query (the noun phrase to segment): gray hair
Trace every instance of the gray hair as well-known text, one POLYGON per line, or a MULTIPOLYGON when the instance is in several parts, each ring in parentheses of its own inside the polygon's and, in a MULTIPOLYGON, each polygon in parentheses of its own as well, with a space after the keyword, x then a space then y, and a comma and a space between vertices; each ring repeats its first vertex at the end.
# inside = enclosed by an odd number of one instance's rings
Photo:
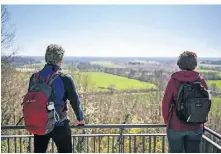
POLYGON ((59 61, 62 61, 63 59, 64 53, 65 53, 64 49, 60 46, 59 46, 56 44, 52 44, 48 45, 48 46, 46 50, 45 56, 45 60, 47 64, 51 64, 54 65, 59 66, 59 61))

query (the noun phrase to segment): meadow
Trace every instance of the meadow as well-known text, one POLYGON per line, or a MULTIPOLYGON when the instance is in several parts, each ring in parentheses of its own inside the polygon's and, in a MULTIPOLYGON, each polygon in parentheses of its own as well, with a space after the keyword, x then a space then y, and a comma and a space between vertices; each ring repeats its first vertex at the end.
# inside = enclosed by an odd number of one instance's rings
POLYGON ((211 72, 215 73, 219 73, 219 71, 208 69, 198 69, 197 71, 201 73, 207 73, 211 72))
POLYGON ((72 76, 77 80, 78 75, 82 76, 81 77, 80 82, 83 83, 84 83, 85 78, 87 78, 87 82, 89 82, 89 87, 95 91, 98 91, 102 89, 112 88, 116 90, 129 90, 131 89, 136 90, 153 89, 157 89, 157 88, 154 84, 147 82, 142 82, 134 79, 130 79, 128 78, 115 75, 105 73, 101 72, 81 72, 79 73, 73 73, 72 76))
MULTIPOLYGON (((70 74, 74 80, 74 81, 78 87, 85 87, 83 86, 87 85, 88 90, 93 92, 108 91, 108 89, 112 89, 117 91, 121 91, 140 90, 146 90, 153 89, 155 90, 159 88, 152 83, 148 82, 144 82, 133 79, 130 79, 128 78, 115 75, 109 74, 102 72, 70 72, 70 74)), ((27 81, 28 81, 28 78, 30 78, 31 74, 30 72, 17 72, 17 74, 27 81)))
POLYGON ((210 89, 211 88, 212 88, 213 85, 216 85, 216 88, 219 90, 221 90, 221 80, 208 80, 207 83, 210 89))
MULTIPOLYGON (((139 81, 135 79, 130 79, 126 77, 119 76, 102 72, 79 72, 73 71, 75 72, 67 71, 69 72, 64 72, 67 73, 71 75, 74 79, 77 84, 85 85, 86 81, 90 91, 98 92, 99 91, 106 91, 111 88, 114 90, 120 91, 133 90, 139 90, 154 89, 158 89, 157 86, 152 83, 139 81)), ((221 80, 207 80, 208 88, 212 88, 214 84, 218 90, 221 90, 221 80)), ((31 74, 30 72, 19 72, 18 70, 17 74, 18 73, 25 78, 29 78, 31 74)), ((219 72, 221 76, 221 72, 218 71, 202 69, 197 71, 202 72, 215 72, 215 73, 219 72)), ((45 66, 42 64, 36 64, 33 66, 45 66)), ((65 68, 69 65, 67 65, 66 67, 66 65, 62 67, 65 68)), ((30 65, 29 68, 31 68, 30 65)))
POLYGON ((204 73, 215 73, 216 74, 217 72, 218 76, 220 76, 221 78, 221 71, 214 70, 207 68, 209 69, 199 69, 195 70, 198 71, 198 72, 203 74, 204 73))

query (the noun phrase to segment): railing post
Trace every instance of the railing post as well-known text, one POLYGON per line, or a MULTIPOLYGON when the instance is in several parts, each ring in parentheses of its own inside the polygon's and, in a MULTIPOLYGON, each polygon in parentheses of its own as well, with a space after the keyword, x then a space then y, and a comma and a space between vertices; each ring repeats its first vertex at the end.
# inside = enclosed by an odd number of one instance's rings
POLYGON ((19 139, 20 149, 20 153, 24 152, 23 151, 22 148, 23 148, 22 144, 23 146, 22 142, 22 138, 19 139))
POLYGON ((124 128, 121 128, 120 130, 120 134, 118 140, 117 141, 119 145, 119 153, 123 153, 123 141, 122 143, 123 139, 123 132, 124 128))
POLYGON ((8 149, 8 153, 10 153, 10 140, 9 139, 11 138, 7 138, 8 149))
POLYGON ((162 136, 162 153, 165 153, 165 136, 162 136))
POLYGON ((119 153, 123 153, 123 148, 122 150, 123 146, 123 141, 122 143, 123 139, 123 133, 120 133, 119 146, 119 153))
POLYGON ((28 152, 29 153, 31 153, 31 146, 32 148, 31 143, 31 137, 29 137, 28 152))
POLYGON ((17 153, 17 148, 16 137, 14 139, 14 143, 15 153, 17 153))

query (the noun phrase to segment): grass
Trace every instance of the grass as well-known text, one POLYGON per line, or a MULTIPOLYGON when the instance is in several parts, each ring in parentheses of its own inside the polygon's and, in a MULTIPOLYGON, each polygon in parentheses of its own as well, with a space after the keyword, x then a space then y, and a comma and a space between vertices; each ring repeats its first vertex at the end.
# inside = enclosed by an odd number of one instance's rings
POLYGON ((221 80, 208 80, 207 83, 210 88, 214 83, 216 85, 217 89, 221 90, 221 80))
MULTIPOLYGON (((81 72, 80 75, 84 76, 83 78, 82 76, 80 83, 86 82, 84 80, 85 76, 87 75, 90 88, 91 89, 92 89, 95 91, 100 91, 101 88, 98 87, 108 88, 111 84, 115 90, 130 90, 134 89, 138 90, 145 89, 157 89, 157 88, 154 84, 146 82, 142 82, 134 79, 129 79, 125 77, 122 77, 114 75, 101 72, 81 72)), ((77 81, 77 75, 75 74, 73 74, 73 78, 76 78, 77 81)))
POLYGON ((208 64, 200 64, 199 66, 207 67, 208 68, 221 67, 221 65, 208 64))
POLYGON ((208 69, 198 69, 197 71, 202 74, 205 73, 203 74, 208 73, 212 73, 216 74, 217 72, 218 76, 220 76, 221 78, 221 71, 219 71, 208 69))
POLYGON ((219 73, 219 71, 207 69, 200 69, 196 71, 199 71, 197 72, 204 73, 209 73, 210 72, 219 73))
POLYGON ((107 61, 91 61, 90 64, 95 65, 95 64, 98 65, 109 68, 122 68, 122 66, 114 63, 115 62, 107 61))
MULTIPOLYGON (((121 90, 140 90, 153 89, 157 89, 157 87, 153 84, 148 82, 144 82, 133 79, 128 79, 128 78, 110 74, 105 73, 101 72, 82 72, 78 73, 72 73, 71 76, 72 76, 77 87, 80 87, 78 84, 79 84, 83 85, 81 87, 85 87, 83 86, 87 84, 90 91, 95 91, 93 92, 100 91, 107 91, 107 87, 108 89, 111 85, 115 90, 123 91, 121 90)), ((28 72, 17 72, 19 76, 28 81, 32 73, 28 72)))
MULTIPOLYGON (((211 105, 212 109, 213 111, 214 109, 214 111, 220 108, 221 106, 221 97, 212 97, 212 107, 211 105)), ((219 109, 220 113, 221 113, 221 112, 219 109)))

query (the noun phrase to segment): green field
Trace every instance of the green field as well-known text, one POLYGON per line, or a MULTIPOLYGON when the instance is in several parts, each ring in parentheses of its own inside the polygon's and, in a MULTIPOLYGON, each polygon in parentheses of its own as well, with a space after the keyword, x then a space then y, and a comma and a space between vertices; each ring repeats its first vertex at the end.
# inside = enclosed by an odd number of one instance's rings
MULTIPOLYGON (((80 83, 88 83, 90 89, 92 89, 95 91, 99 91, 102 89, 98 87, 108 88, 111 84, 115 90, 130 90, 134 89, 138 90, 143 89, 157 89, 157 88, 154 84, 145 82, 143 82, 133 79, 129 79, 125 77, 122 77, 114 75, 101 72, 81 72, 80 75, 80 83), (87 80, 87 81, 84 80, 88 79, 87 80)), ((73 78, 77 81, 79 78, 77 74, 73 74, 73 78)))
MULTIPOLYGON (((214 109, 218 109, 218 105, 220 109, 221 105, 221 97, 212 97, 212 102, 213 102, 212 106, 214 109)), ((221 113, 221 112, 220 111, 220 113, 221 113)))
POLYGON ((114 63, 115 62, 107 61, 91 61, 90 64, 95 65, 95 64, 98 65, 109 68, 122 68, 122 66, 114 63))
POLYGON ((197 71, 201 73, 210 73, 208 72, 220 73, 219 71, 207 69, 198 69, 197 71))
MULTIPOLYGON (((78 88, 79 86, 80 83, 82 88, 84 85, 88 85, 88 89, 91 91, 107 91, 107 87, 108 89, 110 86, 110 85, 116 90, 138 90, 153 89, 157 89, 157 88, 154 84, 146 82, 142 82, 134 79, 129 79, 125 77, 122 77, 114 75, 101 72, 81 72, 77 73, 71 74, 78 88)), ((17 72, 19 76, 28 81, 29 77, 30 79, 31 74, 30 72, 17 72)))
POLYGON ((217 88, 217 89, 221 90, 221 80, 208 80, 207 83, 210 88, 212 85, 213 84, 215 84, 217 88))
POLYGON ((199 69, 197 70, 201 75, 209 73, 212 74, 212 73, 216 74, 221 77, 221 71, 219 71, 208 69, 199 69))
POLYGON ((210 115, 212 115, 218 118, 219 117, 221 116, 221 97, 212 97, 212 102, 210 115))
POLYGON ((221 67, 221 65, 217 65, 209 64, 199 64, 199 66, 203 67, 208 68, 221 67))

